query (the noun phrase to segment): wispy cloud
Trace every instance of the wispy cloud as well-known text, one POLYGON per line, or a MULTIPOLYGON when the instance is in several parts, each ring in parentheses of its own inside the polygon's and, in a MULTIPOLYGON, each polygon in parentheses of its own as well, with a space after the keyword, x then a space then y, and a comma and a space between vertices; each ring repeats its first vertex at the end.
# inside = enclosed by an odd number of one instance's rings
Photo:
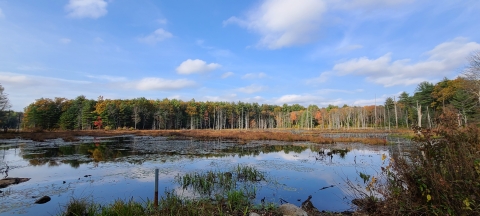
POLYGON ((125 86, 128 88, 133 88, 139 90, 177 90, 192 87, 196 85, 194 81, 186 79, 177 79, 173 80, 153 77, 148 77, 150 78, 144 78, 138 81, 135 81, 128 83, 125 86))
POLYGON ((157 22, 158 23, 162 25, 164 25, 168 23, 167 19, 158 19, 157 22))
POLYGON ((139 38, 139 41, 149 44, 155 44, 169 38, 173 37, 173 35, 169 32, 163 29, 164 28, 159 28, 152 33, 146 36, 142 37, 139 38))
POLYGON ((250 94, 263 91, 267 88, 265 86, 255 85, 257 84, 253 84, 251 85, 235 89, 236 91, 244 93, 250 94))
POLYGON ((100 80, 106 80, 112 82, 120 82, 127 81, 127 78, 125 77, 112 76, 106 75, 87 75, 88 79, 89 78, 100 80))
POLYGON ((59 39, 59 42, 63 44, 67 44, 71 43, 71 39, 67 38, 63 38, 59 39))
POLYGON ((27 71, 44 71, 48 69, 46 67, 31 65, 25 65, 17 67, 18 70, 27 71))
POLYGON ((242 79, 257 79, 266 78, 267 76, 268 75, 262 72, 259 73, 248 73, 243 76, 242 75, 242 79))
POLYGON ((234 73, 232 72, 227 72, 223 74, 222 74, 221 78, 224 79, 234 75, 234 73))
POLYGON ((5 16, 1 8, 0 9, 0 19, 5 18, 5 16))
POLYGON ((104 0, 70 0, 68 4, 65 6, 65 10, 68 12, 68 16, 74 18, 91 18, 95 19, 100 17, 106 15, 108 11, 106 10, 108 3, 104 0))

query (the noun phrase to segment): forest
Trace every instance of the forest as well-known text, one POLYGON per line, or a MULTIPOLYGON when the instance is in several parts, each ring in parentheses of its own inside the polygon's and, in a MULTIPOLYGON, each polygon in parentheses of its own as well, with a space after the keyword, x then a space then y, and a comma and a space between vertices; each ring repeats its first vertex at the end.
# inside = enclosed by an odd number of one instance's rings
POLYGON ((435 84, 428 82, 421 82, 412 95, 406 92, 401 93, 398 97, 389 97, 384 101, 379 101, 377 105, 363 106, 350 106, 346 104, 340 107, 332 105, 320 108, 316 105, 302 106, 298 104, 280 106, 265 104, 237 102, 199 102, 194 100, 184 101, 175 99, 151 100, 142 97, 133 99, 104 99, 100 96, 95 100, 80 96, 74 99, 69 99, 58 97, 53 99, 47 98, 40 98, 25 108, 23 113, 7 112, 3 115, 4 123, 13 128, 20 122, 23 129, 68 130, 115 129, 217 129, 258 129, 289 128, 310 129, 314 128, 327 129, 362 129, 373 128, 380 129, 405 128, 414 125, 431 128, 436 126, 435 118, 446 109, 454 109, 458 114, 458 124, 462 125, 479 120, 479 99, 475 93, 477 89, 471 89, 476 82, 465 77, 459 77, 453 80, 445 79, 435 84))

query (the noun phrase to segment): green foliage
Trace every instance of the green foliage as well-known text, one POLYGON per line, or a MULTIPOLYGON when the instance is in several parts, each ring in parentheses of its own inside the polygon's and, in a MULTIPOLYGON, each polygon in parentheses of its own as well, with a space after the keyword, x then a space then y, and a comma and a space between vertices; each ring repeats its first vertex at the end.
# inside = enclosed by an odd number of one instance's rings
POLYGON ((414 96, 413 95, 415 101, 418 101, 420 105, 425 106, 423 107, 431 106, 434 100, 433 101, 432 93, 434 89, 434 84, 427 82, 423 82, 419 84, 418 84, 417 88, 416 88, 414 96))
POLYGON ((359 175, 362 179, 364 182, 365 183, 369 181, 371 176, 372 175, 363 174, 365 173, 360 172, 359 175))

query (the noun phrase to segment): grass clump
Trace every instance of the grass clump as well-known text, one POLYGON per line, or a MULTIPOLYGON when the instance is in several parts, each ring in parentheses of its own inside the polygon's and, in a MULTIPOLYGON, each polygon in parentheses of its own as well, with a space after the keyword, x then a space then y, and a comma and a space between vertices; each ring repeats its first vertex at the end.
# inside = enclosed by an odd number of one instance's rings
MULTIPOLYGON (((408 156, 400 155, 392 155, 389 165, 382 168, 382 175, 370 177, 366 182, 366 191, 361 198, 356 200, 357 204, 361 210, 374 214, 385 215, 480 215, 480 149, 479 128, 473 125, 465 126, 458 126, 456 112, 447 109, 438 119, 439 127, 434 130, 418 128, 414 128, 417 135, 415 139, 419 143, 408 156)), ((387 158, 382 155, 382 159, 387 158)))
POLYGON ((65 211, 59 215, 66 216, 113 216, 136 215, 150 215, 155 212, 153 207, 153 203, 148 201, 144 204, 131 200, 126 201, 119 199, 110 204, 103 206, 85 198, 79 199, 72 198, 66 207, 65 211))
POLYGON ((262 205, 254 205, 253 201, 256 196, 256 184, 260 181, 265 180, 264 173, 250 166, 245 166, 239 165, 226 172, 218 171, 194 172, 176 176, 175 181, 185 190, 190 190, 197 195, 192 198, 186 197, 173 190, 166 190, 159 200, 158 207, 148 200, 144 203, 136 202, 132 200, 127 201, 121 200, 117 200, 113 203, 103 206, 84 199, 72 199, 61 215, 66 216, 82 215, 92 216, 103 215, 107 216, 134 215, 147 215, 151 216, 160 215, 184 215, 188 216, 192 215, 247 215, 253 211, 265 215, 279 215, 275 204, 262 201, 262 205))

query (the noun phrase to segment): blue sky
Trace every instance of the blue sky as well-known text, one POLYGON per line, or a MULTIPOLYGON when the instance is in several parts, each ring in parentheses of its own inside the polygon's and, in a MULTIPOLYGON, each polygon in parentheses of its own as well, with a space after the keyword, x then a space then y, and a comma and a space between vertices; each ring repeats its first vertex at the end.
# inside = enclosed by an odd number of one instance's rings
POLYGON ((126 0, 77 0, 49 1, 27 0, 0 0, 0 82, 9 96, 13 109, 19 111, 36 99, 60 97, 73 98, 82 94, 95 100, 100 95, 112 99, 124 99, 140 97, 151 99, 175 98, 184 100, 211 101, 239 101, 275 104, 316 104, 321 107, 331 104, 366 105, 383 102, 385 98, 397 95, 403 91, 413 93, 417 84, 423 81, 437 82, 444 77, 455 78, 462 70, 470 53, 480 49, 479 14, 480 0, 453 1, 449 0, 248 0, 237 1, 187 0, 182 1, 126 0))

